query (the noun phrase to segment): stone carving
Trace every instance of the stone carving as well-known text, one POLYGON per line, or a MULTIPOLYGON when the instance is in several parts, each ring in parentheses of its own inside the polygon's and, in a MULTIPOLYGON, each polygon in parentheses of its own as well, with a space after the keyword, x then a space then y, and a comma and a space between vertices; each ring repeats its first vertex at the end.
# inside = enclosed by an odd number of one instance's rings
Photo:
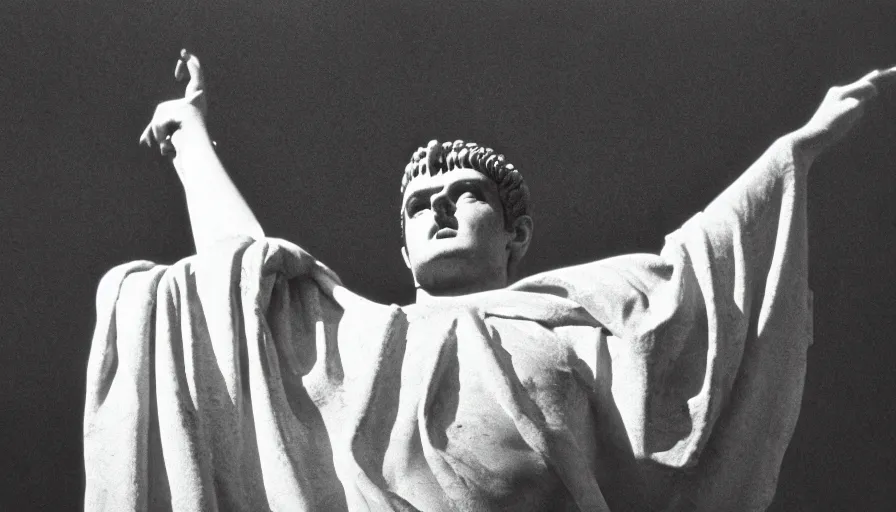
POLYGON ((375 304, 347 290, 333 272, 298 246, 266 236, 217 159, 205 127, 204 83, 197 58, 184 52, 176 74, 184 79, 184 65, 192 76, 185 98, 161 104, 141 140, 169 155, 186 188, 198 253, 169 267, 141 261, 118 266, 102 278, 97 297, 98 319, 89 362, 85 420, 86 509, 93 510, 682 510, 752 510, 765 508, 772 499, 780 463, 798 415, 811 328, 811 297, 806 280, 806 181, 812 160, 856 123, 867 100, 896 69, 873 72, 855 83, 831 90, 807 125, 777 140, 732 186, 667 238, 661 254, 623 256, 560 269, 510 282, 513 264, 524 255, 532 234, 527 190, 518 171, 492 150, 463 142, 431 143, 415 153, 402 179, 404 256, 418 286, 417 303, 403 307, 375 304))

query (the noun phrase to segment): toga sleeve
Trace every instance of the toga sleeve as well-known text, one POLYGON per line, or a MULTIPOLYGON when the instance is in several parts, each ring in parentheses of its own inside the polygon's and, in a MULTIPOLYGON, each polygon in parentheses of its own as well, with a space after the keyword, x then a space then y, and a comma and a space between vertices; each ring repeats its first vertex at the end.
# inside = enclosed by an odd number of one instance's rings
POLYGON ((327 428, 321 411, 340 400, 342 370, 335 336, 342 310, 330 294, 338 277, 297 246, 275 239, 230 239, 206 252, 166 267, 141 260, 116 267, 104 276, 97 292, 97 322, 89 358, 84 422, 85 510, 344 510, 344 493, 335 474, 327 428))
POLYGON ((564 295, 585 307, 608 331, 607 342, 612 361, 612 393, 626 428, 634 456, 639 460, 649 487, 664 510, 764 510, 772 500, 782 458, 799 416, 806 362, 806 351, 812 340, 811 295, 807 285, 806 164, 794 158, 791 144, 784 137, 776 142, 736 181, 704 209, 667 237, 660 255, 639 254, 616 257, 536 275, 516 283, 514 288, 564 295))

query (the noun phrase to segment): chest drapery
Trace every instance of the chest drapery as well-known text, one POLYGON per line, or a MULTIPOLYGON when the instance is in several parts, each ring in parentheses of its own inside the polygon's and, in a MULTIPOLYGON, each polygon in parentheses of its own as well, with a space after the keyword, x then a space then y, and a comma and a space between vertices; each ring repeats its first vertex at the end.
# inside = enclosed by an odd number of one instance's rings
POLYGON ((594 420, 591 412, 595 386, 594 369, 576 355, 575 344, 600 344, 600 328, 582 308, 563 299, 524 292, 503 291, 443 300, 394 312, 387 330, 396 336, 377 336, 369 329, 340 338, 344 352, 378 339, 386 339, 376 355, 366 354, 349 373, 361 374, 377 361, 377 376, 344 388, 353 399, 350 416, 369 418, 354 437, 350 458, 362 470, 362 479, 399 495, 423 510, 544 510, 563 502, 589 510, 607 508, 594 476, 595 455, 594 420), (385 451, 370 452, 387 445, 385 451))

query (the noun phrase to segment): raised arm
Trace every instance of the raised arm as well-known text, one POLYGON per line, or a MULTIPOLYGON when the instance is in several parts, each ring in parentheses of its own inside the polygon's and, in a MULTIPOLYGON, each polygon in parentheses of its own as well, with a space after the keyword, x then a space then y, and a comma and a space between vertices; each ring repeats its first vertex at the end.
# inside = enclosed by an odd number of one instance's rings
POLYGON ((198 58, 183 49, 175 69, 175 79, 179 81, 189 78, 184 98, 164 102, 158 105, 152 119, 140 138, 140 142, 150 147, 156 143, 162 155, 170 158, 184 186, 192 230, 197 253, 202 252, 219 240, 233 235, 245 235, 255 238, 263 238, 264 232, 250 208, 230 178, 217 156, 206 126, 207 103, 204 79, 198 58))
POLYGON ((849 85, 831 87, 810 120, 802 127, 777 139, 772 145, 756 162, 705 209, 700 221, 710 235, 718 235, 718 239, 725 239, 732 226, 727 220, 732 212, 746 228, 771 208, 779 208, 778 199, 783 187, 796 187, 799 196, 803 196, 809 169, 816 158, 843 138, 860 120, 870 100, 878 94, 879 90, 896 80, 896 67, 882 70, 875 70, 849 85))
MULTIPOLYGON (((517 290, 557 294, 581 305, 609 332, 606 343, 613 371, 608 372, 613 395, 636 458, 651 460, 644 466, 650 495, 659 503, 672 499, 670 510, 764 510, 772 499, 782 458, 798 418, 808 346, 812 341, 812 295, 808 288, 808 245, 806 223, 806 180, 811 161, 845 135, 859 120, 868 100, 896 74, 896 68, 871 73, 849 85, 832 88, 808 123, 799 129, 778 139, 767 152, 705 209, 667 237, 661 255, 644 254, 620 256, 532 276, 512 285, 517 290)), ((584 344, 581 359, 593 361, 598 351, 584 344)))

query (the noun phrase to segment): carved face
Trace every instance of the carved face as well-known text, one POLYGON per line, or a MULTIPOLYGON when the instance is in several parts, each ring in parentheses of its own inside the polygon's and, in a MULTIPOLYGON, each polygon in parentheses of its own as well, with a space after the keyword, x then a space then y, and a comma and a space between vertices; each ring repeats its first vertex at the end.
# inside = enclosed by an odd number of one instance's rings
POLYGON ((467 286, 483 279, 493 280, 497 275, 506 279, 508 259, 510 252, 509 243, 514 235, 505 229, 503 211, 496 184, 486 176, 472 169, 457 169, 446 173, 419 176, 409 183, 405 192, 402 206, 405 224, 405 247, 402 252, 418 286, 429 291, 438 291, 467 286))

